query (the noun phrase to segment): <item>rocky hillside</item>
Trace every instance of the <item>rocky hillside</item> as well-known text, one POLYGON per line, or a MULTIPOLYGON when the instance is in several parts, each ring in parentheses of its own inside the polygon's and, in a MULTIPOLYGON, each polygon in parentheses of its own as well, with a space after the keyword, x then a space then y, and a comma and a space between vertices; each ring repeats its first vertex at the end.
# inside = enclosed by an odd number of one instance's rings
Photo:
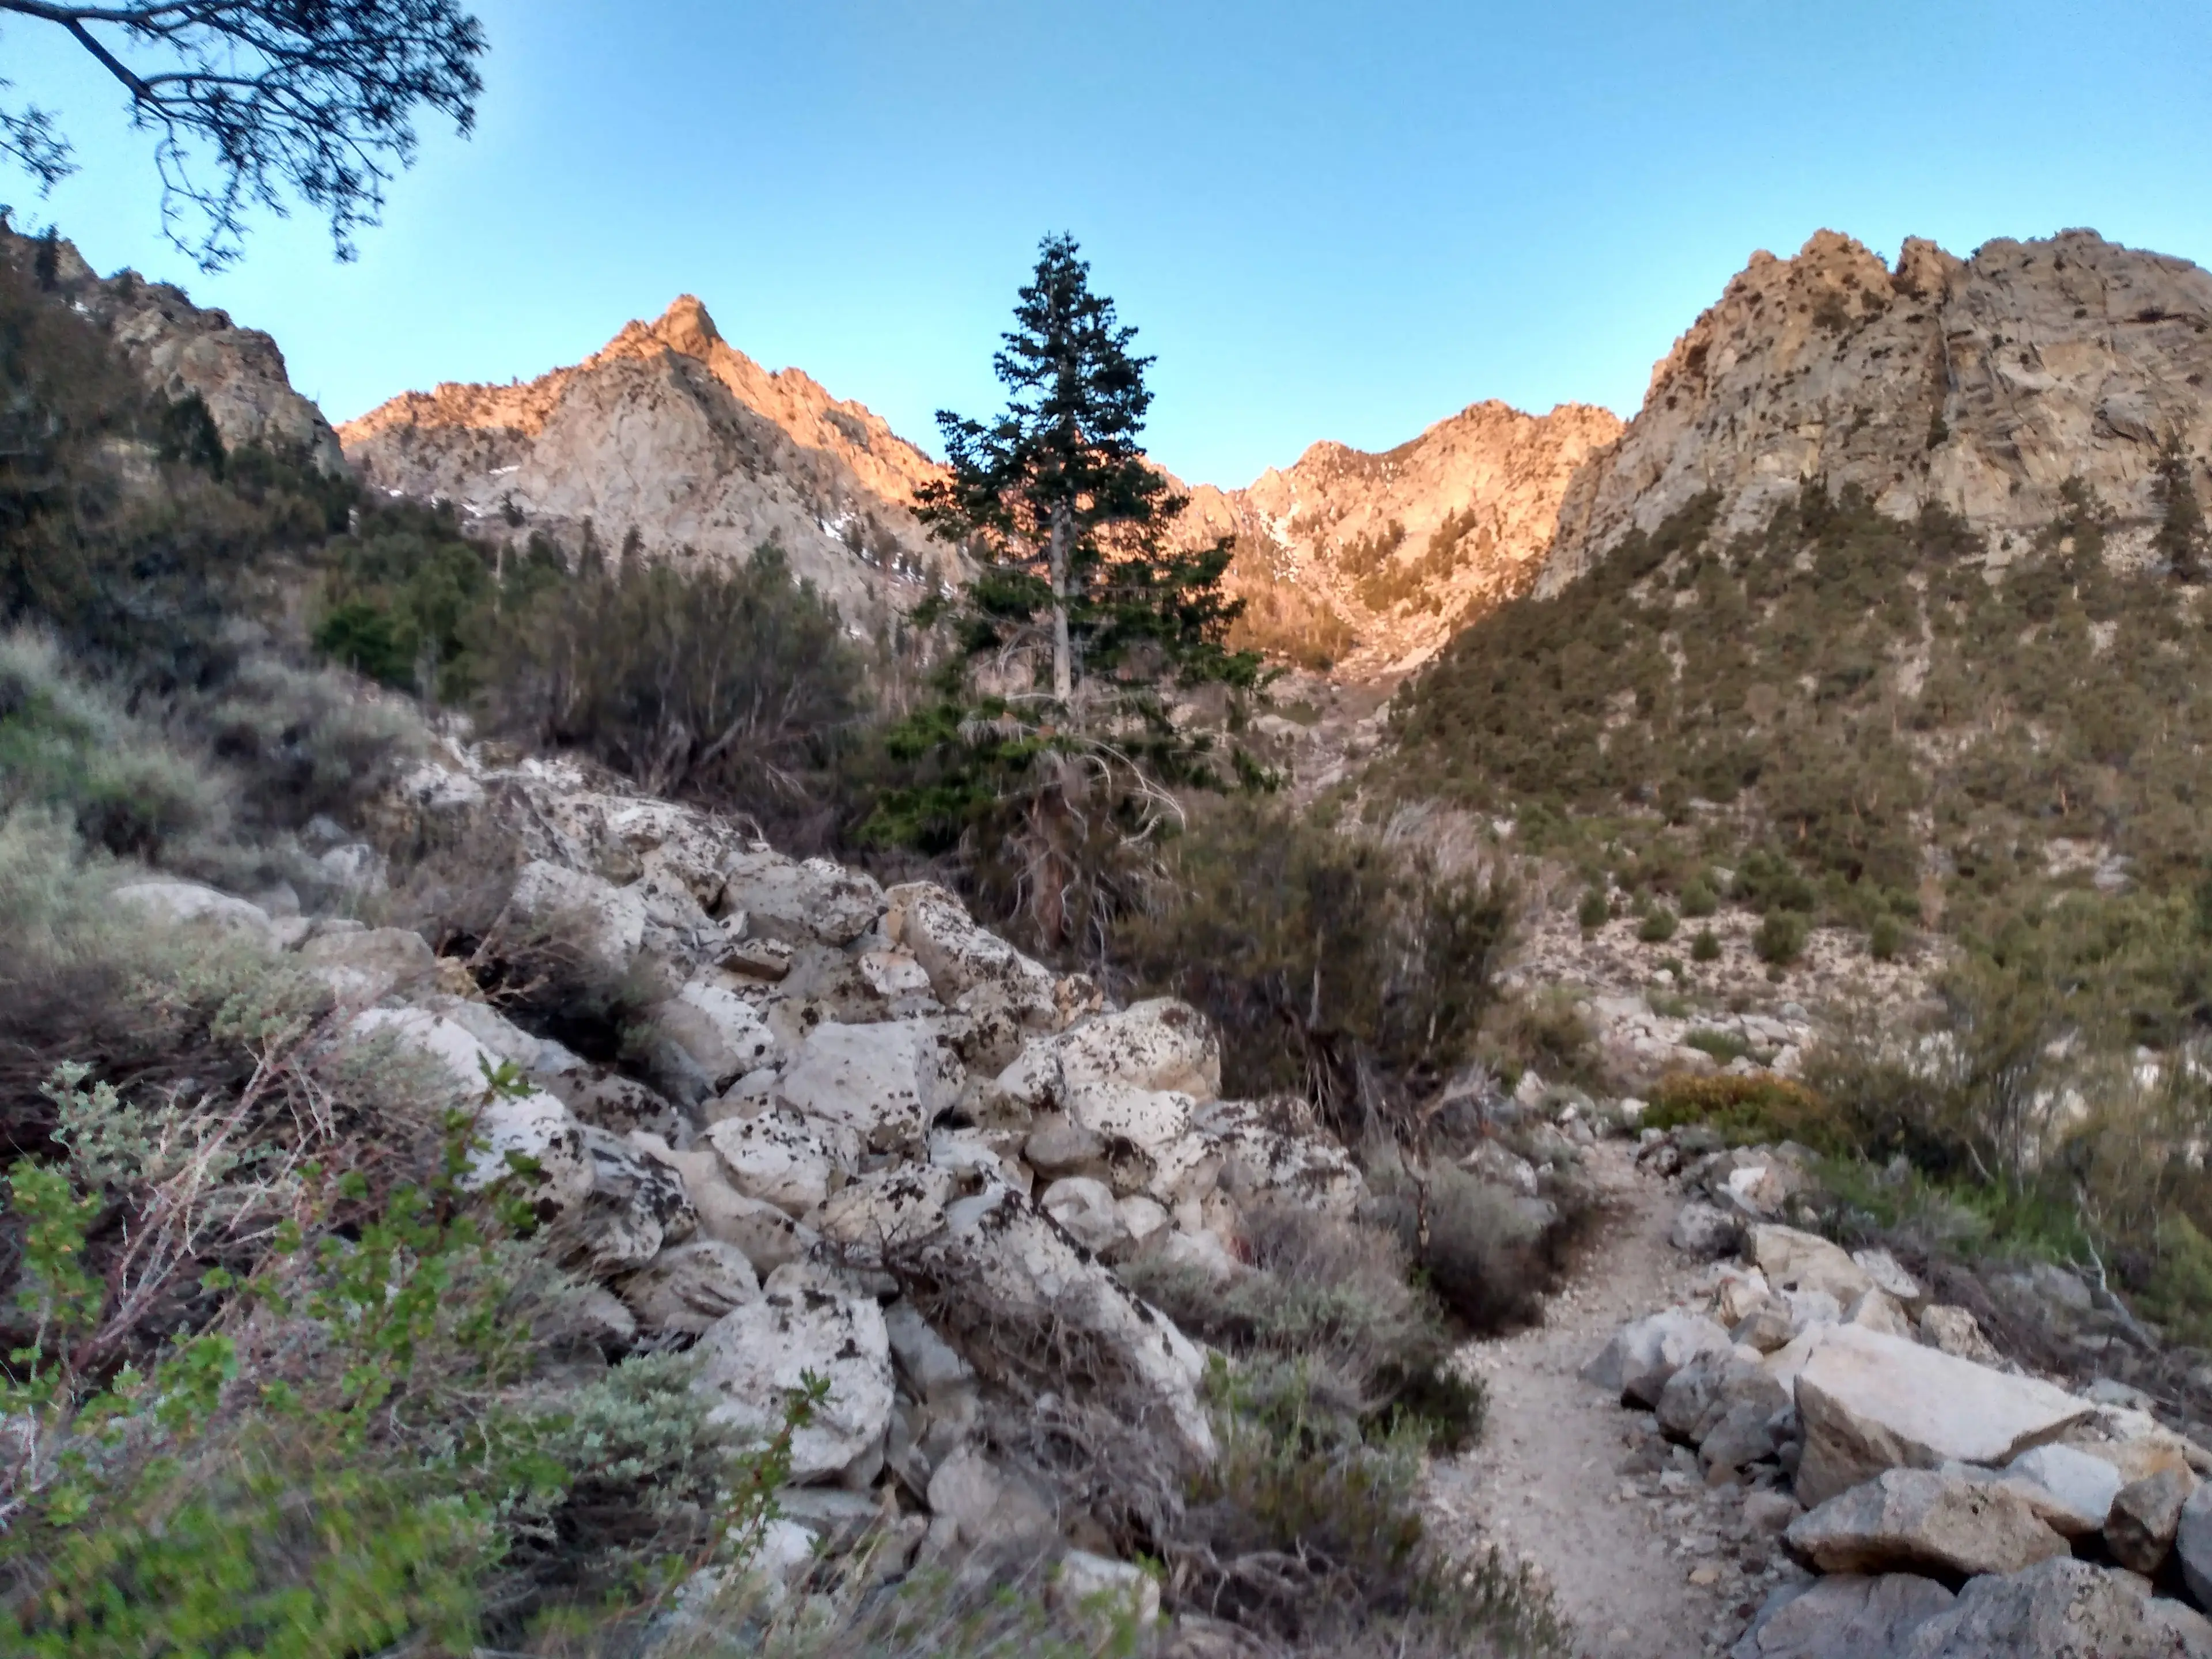
POLYGON ((1963 262, 1924 240, 1908 239, 1893 270, 1854 240, 1823 230, 1791 260, 1759 252, 1656 368, 1643 409, 1620 439, 1577 476, 1560 507, 1558 541, 1540 590, 1554 592, 1634 528, 1650 532, 1705 491, 1717 491, 1723 533, 1753 531, 1808 480, 1862 489, 1893 517, 1937 502, 2008 544, 2046 526, 2062 507, 2061 486, 2076 476, 2118 514, 2126 543, 2140 551, 2157 510, 2152 486, 2160 446, 2179 440, 2202 486, 2212 422, 2203 385, 2212 368, 2212 276, 2182 260, 2113 245, 2088 230, 2034 241, 1991 240, 1963 262))
POLYGON ((1607 410, 1568 404, 1534 416, 1493 400, 1472 405, 1387 453, 1370 453, 1333 442, 1315 443, 1289 469, 1270 469, 1244 489, 1197 487, 1184 522, 1194 537, 1236 536, 1239 552, 1231 579, 1261 620, 1273 624, 1256 641, 1319 665, 1325 657, 1343 678, 1366 678, 1410 666, 1431 655, 1468 617, 1528 589, 1550 544, 1560 501, 1581 463, 1620 435, 1621 423, 1607 410))
POLYGON ((40 271, 40 281, 102 328, 149 387, 178 401, 195 393, 202 399, 226 446, 234 448, 252 443, 279 450, 304 449, 324 471, 342 469, 343 462, 337 437, 314 403, 292 388, 282 350, 264 331, 239 327, 223 310, 197 307, 176 286, 147 281, 126 269, 108 278, 99 277, 69 240, 57 239, 49 246, 0 228, 0 257, 21 270, 40 271))
POLYGON ((910 512, 914 489, 938 468, 861 404, 837 399, 797 368, 770 373, 724 340, 699 301, 685 295, 653 323, 633 322, 585 362, 510 386, 445 383, 429 393, 405 392, 340 428, 346 454, 367 481, 398 495, 453 500, 473 530, 499 537, 539 530, 574 546, 586 520, 611 548, 635 531, 649 550, 689 548, 711 558, 743 558, 770 538, 782 545, 793 565, 854 617, 874 617, 935 578, 957 579, 957 559, 929 538, 910 512))

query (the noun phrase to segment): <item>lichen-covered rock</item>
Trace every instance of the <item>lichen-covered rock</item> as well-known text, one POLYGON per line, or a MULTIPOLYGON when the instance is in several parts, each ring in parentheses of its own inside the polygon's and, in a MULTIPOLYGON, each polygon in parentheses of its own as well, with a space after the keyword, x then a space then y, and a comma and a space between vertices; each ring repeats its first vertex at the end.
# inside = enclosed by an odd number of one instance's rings
POLYGON ((778 1097, 791 1109, 851 1132, 867 1147, 880 1152, 910 1151, 922 1145, 927 1130, 957 1099, 961 1081, 957 1062, 942 1048, 927 1024, 918 1019, 868 1024, 821 1024, 808 1034, 778 1084, 778 1097))
POLYGON ((652 1333, 698 1335, 733 1309, 759 1297, 760 1286, 751 1262, 738 1247, 712 1239, 699 1239, 665 1250, 618 1285, 619 1293, 643 1329, 652 1333))
POLYGON ((740 1078, 775 1061, 779 1051, 775 1037, 754 1006, 733 992, 707 981, 694 979, 684 984, 673 997, 651 1006, 646 1014, 660 1041, 675 1044, 696 1069, 698 1086, 689 1091, 699 1096, 718 1094, 740 1078))
POLYGON ((556 1224, 556 1240, 599 1276, 623 1272, 651 1261, 665 1247, 686 1241, 695 1231, 697 1219, 678 1175, 611 1133, 589 1126, 579 1126, 579 1142, 592 1182, 586 1201, 573 1207, 556 1224))
POLYGON ((884 910, 883 890, 872 878, 819 858, 798 862, 769 851, 746 849, 730 854, 723 863, 722 906, 727 910, 744 910, 751 930, 795 943, 811 939, 838 947, 848 945, 873 927, 884 910))
POLYGON ((808 1422, 792 1435, 792 1480, 804 1483, 833 1479, 879 1455, 893 1406, 894 1387, 888 1334, 878 1304, 830 1269, 795 1262, 770 1274, 759 1297, 732 1310, 708 1328, 696 1346, 699 1366, 693 1387, 711 1403, 710 1420, 766 1435, 780 1425, 787 1401, 809 1373, 828 1380, 829 1394, 808 1422))
MULTIPOLYGON (((1276 1197, 1339 1218, 1349 1217, 1366 1194, 1365 1182, 1350 1153, 1316 1127, 1291 1121, 1287 1102, 1225 1102, 1201 1108, 1196 1121, 1206 1154, 1219 1159, 1216 1184, 1242 1205, 1276 1197)), ((1168 1201, 1189 1194, 1188 1175, 1199 1162, 1156 1154, 1155 1196, 1168 1201)))
POLYGON ((785 1109, 775 1109, 748 1118, 726 1119, 709 1127, 703 1137, 720 1157, 727 1182, 741 1194, 769 1202, 795 1218, 816 1209, 858 1169, 860 1149, 858 1138, 842 1127, 785 1109))
POLYGON ((1080 1176, 1061 1178, 1045 1189, 1039 1200, 1040 1206, 1079 1243, 1102 1258, 1115 1259, 1129 1243, 1129 1232, 1111 1189, 1098 1180, 1080 1176))
POLYGON ((1020 1027, 1048 1030, 1056 1023, 1055 975, 972 921, 962 902, 939 885, 923 881, 895 886, 885 892, 885 927, 891 939, 910 954, 939 1000, 948 1006, 964 1006, 975 1012, 994 1004, 1005 1007, 1020 1027))
POLYGON ((1220 1086, 1219 1044, 1201 1015, 1188 1005, 1169 998, 1137 1003, 1121 1012, 1098 1016, 1067 1031, 1058 1042, 1058 1057, 1062 1085, 1073 1102, 1095 1091, 1134 1090, 1182 1094, 1200 1103, 1217 1098, 1220 1086))
POLYGON ((643 893, 634 888, 619 888, 603 878, 542 858, 527 862, 519 872, 509 902, 511 913, 520 921, 543 928, 572 933, 576 945, 599 972, 611 975, 622 974, 635 959, 644 942, 646 915, 643 893))
POLYGON ((1865 1573, 1916 1571, 1962 1575, 2013 1572, 2042 1560, 2069 1554, 2066 1540, 2041 1518, 2028 1498, 2009 1483, 1928 1469, 1893 1468, 1819 1504, 1791 1524, 1784 1536, 1793 1553, 1820 1571, 1865 1573))

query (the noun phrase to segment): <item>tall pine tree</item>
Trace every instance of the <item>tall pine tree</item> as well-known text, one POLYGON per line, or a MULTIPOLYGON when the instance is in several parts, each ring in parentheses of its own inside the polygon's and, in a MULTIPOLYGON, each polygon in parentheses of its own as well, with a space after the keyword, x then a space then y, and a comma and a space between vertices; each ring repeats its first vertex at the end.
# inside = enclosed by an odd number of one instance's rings
POLYGON ((1120 323, 1112 300, 1095 292, 1074 240, 1048 237, 994 363, 1008 404, 988 422, 939 412, 950 472, 921 492, 921 514, 938 535, 966 549, 979 572, 968 588, 931 608, 926 619, 948 623, 954 641, 933 701, 894 731, 893 753, 916 769, 913 783, 884 793, 871 825, 878 837, 963 854, 984 897, 1009 921, 1025 921, 1039 945, 1065 947, 1102 927, 1130 854, 1155 836, 1179 787, 1221 785, 1210 738, 1170 719, 1170 695, 1211 683, 1249 690, 1261 676, 1257 654, 1229 650, 1224 636, 1243 606, 1222 591, 1231 545, 1176 546, 1168 533, 1185 500, 1140 449, 1152 358, 1132 354, 1135 329, 1120 323))

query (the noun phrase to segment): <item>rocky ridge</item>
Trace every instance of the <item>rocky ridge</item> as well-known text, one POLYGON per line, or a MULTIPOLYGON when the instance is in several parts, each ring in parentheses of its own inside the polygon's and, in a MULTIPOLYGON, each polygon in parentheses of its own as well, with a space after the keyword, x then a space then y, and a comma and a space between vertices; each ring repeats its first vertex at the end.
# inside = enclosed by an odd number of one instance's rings
MULTIPOLYGON (((338 438, 314 403, 292 388, 281 349, 264 331, 239 326, 222 310, 198 307, 175 286, 148 281, 128 269, 102 279, 67 240, 56 240, 52 254, 53 286, 75 309, 102 327, 149 388, 175 401, 196 394, 201 398, 226 447, 257 444, 280 450, 302 450, 324 471, 340 471, 345 465, 338 438)), ((33 268, 39 258, 40 241, 0 228, 0 256, 21 269, 33 268)))
POLYGON ((1579 471, 1560 503, 1557 539, 1536 591, 1554 592, 1633 529, 1650 530, 1705 491, 1718 492, 1721 533, 1749 532, 1810 480, 1833 492, 1855 486, 1894 517, 1940 503, 2004 546, 2052 520, 2065 482, 2078 476, 2124 522, 2118 545, 2141 554, 2154 520, 2154 470, 2162 444, 2179 441, 2201 491, 2212 479, 2204 458, 2211 447, 2212 275, 2179 259, 2122 246, 2081 229, 2041 240, 1992 240, 1962 261, 1923 239, 1907 239, 1893 270, 1856 240, 1822 230, 1792 259, 1759 252, 1655 368, 1643 408, 1617 440, 1579 471))
POLYGON ((838 399, 797 368, 770 373, 726 342, 698 299, 683 295, 653 322, 633 321, 585 362, 507 386, 447 382, 428 393, 408 392, 342 425, 338 436, 363 480, 395 494, 453 501, 472 532, 505 541, 538 530, 574 548, 587 520, 611 550, 635 531, 648 552, 741 561, 770 538, 781 544, 795 570, 841 605, 849 620, 869 623, 919 597, 931 580, 957 580, 961 561, 926 532, 911 512, 915 489, 941 469, 861 404, 838 399))
POLYGON ((1180 529, 1195 541, 1233 535, 1239 546, 1231 580, 1255 603, 1265 604, 1269 588, 1291 589, 1310 626, 1332 614, 1358 643, 1332 665, 1339 678, 1365 679, 1409 669, 1434 652, 1468 617, 1528 590, 1550 545, 1560 501, 1579 465, 1621 433, 1620 419, 1601 408, 1567 404, 1536 416, 1493 400, 1474 404, 1386 453, 1366 453, 1334 442, 1316 442, 1287 469, 1270 469, 1244 489, 1194 488, 1180 529))

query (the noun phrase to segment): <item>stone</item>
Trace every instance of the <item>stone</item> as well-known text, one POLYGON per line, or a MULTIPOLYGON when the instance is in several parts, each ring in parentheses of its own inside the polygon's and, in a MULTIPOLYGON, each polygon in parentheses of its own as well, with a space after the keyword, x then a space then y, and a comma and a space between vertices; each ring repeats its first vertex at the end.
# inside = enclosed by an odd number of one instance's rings
POLYGON ((763 848, 732 854, 724 860, 721 902, 725 911, 744 910, 750 933, 795 944, 812 939, 842 948, 874 927, 885 908, 882 890, 872 878, 822 858, 796 861, 763 848))
POLYGON ((563 1101, 580 1121, 624 1135, 641 1129, 665 1142, 672 1136, 681 1136, 686 1120, 671 1101, 636 1079, 596 1067, 582 1066, 569 1071, 535 1073, 532 1079, 563 1101))
POLYGON ((1123 1225, 1128 1235, 1127 1253, 1133 1256, 1140 1255, 1166 1235, 1172 1225, 1172 1218, 1164 1206, 1144 1195, 1133 1195, 1119 1199, 1116 1203, 1123 1225))
POLYGON ((1896 1659, 2212 1659, 2212 1623, 2179 1603, 2152 1595, 2145 1581, 2131 1573, 2111 1571, 2081 1559, 2054 1558, 2012 1574, 1980 1577, 1968 1582, 1950 1608, 1918 1625, 1891 1650, 1896 1659))
POLYGON ((731 1310, 759 1297, 761 1290, 752 1264, 738 1247, 714 1240, 700 1238, 662 1251, 644 1267, 622 1281, 618 1291, 642 1328, 651 1332, 698 1335, 731 1310))
POLYGON ((1296 1121, 1304 1106, 1277 1101, 1214 1103, 1199 1109, 1197 1137, 1155 1149, 1152 1195, 1166 1202, 1199 1194, 1213 1184, 1243 1205, 1278 1199, 1339 1218, 1349 1218, 1367 1193, 1364 1179, 1350 1153, 1310 1121, 1296 1121))
POLYGON ((1125 1140, 1148 1152, 1173 1145, 1190 1135, 1195 1118, 1195 1102, 1188 1094, 1109 1084, 1093 1085, 1072 1096, 1069 1107, 1071 1117, 1106 1142, 1125 1140))
POLYGON ((1112 1190, 1098 1180, 1083 1176, 1063 1177, 1045 1189, 1038 1202, 1078 1243, 1100 1257, 1112 1260, 1129 1243, 1129 1234, 1112 1190))
POLYGON ((1879 1249, 1864 1249, 1850 1252, 1850 1258, 1868 1276, 1875 1286, 1893 1298, 1909 1313, 1916 1314, 1926 1300, 1926 1290, 1900 1265, 1888 1250, 1879 1249))
POLYGON ((1655 1407, 1669 1378, 1701 1353, 1729 1351, 1733 1346, 1727 1332, 1706 1318, 1675 1308, 1650 1316, 1623 1327, 1581 1373, 1583 1379, 1618 1395, 1623 1401, 1655 1407))
POLYGON ((2119 1470, 2110 1462, 2078 1448, 2060 1443, 2033 1448, 2012 1460, 2005 1470, 2008 1477, 2029 1482, 2050 1493, 2069 1514, 2079 1516, 2085 1523, 2077 1529, 2084 1533, 2101 1530, 2124 1483, 2119 1470))
POLYGON ((2183 1504, 2177 1527, 2173 1548, 2187 1591, 2199 1607, 2212 1611, 2212 1483, 2200 1483, 2183 1504))
POLYGON ((1056 1535, 1060 1527, 1056 1504, 1033 1484, 1000 1468, 972 1446, 956 1450, 938 1466, 927 1482, 927 1498, 932 1515, 956 1528, 958 1544, 970 1549, 1001 1540, 1038 1540, 1056 1535))
POLYGON ((117 886, 111 896, 119 903, 166 924, 221 936, 233 937, 264 949, 276 950, 273 920, 261 907, 199 884, 158 878, 117 886))
POLYGON ((788 1109, 776 1109, 750 1118, 728 1118, 708 1127, 703 1137, 720 1157, 726 1178, 738 1193, 771 1203, 791 1217, 802 1217, 819 1206, 857 1168, 860 1151, 855 1136, 788 1109))
POLYGON ((2172 1547, 2184 1506, 2198 1483, 2186 1468, 2169 1468, 2124 1486, 2115 1495, 2102 1533, 2113 1559, 2124 1567, 2148 1575, 2154 1573, 2172 1547))
POLYGON ((1814 1235, 1784 1226, 1769 1224, 1752 1227, 1748 1237, 1748 1255, 1776 1288, 1823 1291, 1835 1298, 1839 1306, 1853 1301, 1873 1285, 1872 1278, 1838 1246, 1814 1235))
POLYGON ((848 1264, 872 1270, 904 1259, 945 1226, 945 1205, 951 1195, 954 1180, 950 1171, 927 1164, 902 1163, 860 1175, 830 1195, 810 1219, 822 1237, 848 1264))
POLYGON ((2002 1364, 2002 1357, 1986 1339, 1972 1313, 1964 1308, 1931 1304, 1923 1309, 1917 1322, 1922 1341, 1944 1353, 1991 1368, 2002 1364))
POLYGON ((434 983, 438 971, 437 957, 419 933, 402 928, 377 928, 343 933, 328 933, 308 939, 298 948, 301 959, 316 970, 341 1000, 374 1002, 396 991, 434 983))
POLYGON ((1730 1334, 1733 1342, 1752 1347, 1764 1353, 1771 1353, 1786 1346, 1799 1333, 1800 1328, 1789 1304, 1780 1297, 1769 1295, 1752 1309, 1747 1316, 1735 1325, 1730 1334))
POLYGON ((357 1041, 386 1041, 434 1062, 456 1089, 465 1109, 474 1111, 476 1146, 470 1152, 465 1183, 477 1190, 512 1174, 509 1153, 534 1160, 539 1170, 537 1195, 559 1212, 580 1206, 592 1194, 594 1178, 584 1149, 584 1128, 559 1098, 539 1089, 513 1096, 489 1091, 487 1076, 501 1064, 500 1058, 460 1024, 419 1008, 374 1009, 356 1015, 347 1029, 357 1041))
POLYGON ((1698 1261, 1714 1260, 1734 1253, 1742 1235, 1738 1218, 1708 1203, 1693 1200, 1681 1207, 1668 1233, 1669 1243, 1674 1249, 1698 1261))
POLYGON ((1054 1112, 1041 1116, 1024 1143, 1024 1158, 1038 1176, 1048 1180, 1078 1175, 1103 1173, 1106 1170, 1105 1141, 1091 1128, 1054 1112))
POLYGON ((1805 1511, 1787 1492, 1754 1490, 1745 1494, 1742 1506, 1742 1516, 1745 1525, 1755 1534, 1779 1534, 1805 1511))
POLYGON ((883 1152, 912 1150, 923 1145, 928 1127, 957 1099, 961 1080, 957 1062, 942 1048, 927 1024, 921 1020, 898 1020, 864 1025, 823 1022, 807 1035, 778 1085, 778 1097, 787 1108, 848 1130, 870 1149, 883 1152))
POLYGON ((1953 1606, 1953 1593, 1935 1580, 1899 1572, 1872 1577, 1845 1573, 1777 1590, 1731 1651, 1732 1659, 1883 1659, 1894 1652, 1897 1643, 1923 1622, 1953 1606))
POLYGON ((1010 1188, 998 1187, 946 1206, 946 1228, 920 1251, 917 1267, 941 1284, 956 1284, 994 1319, 1056 1324, 1066 1341, 1095 1343, 1102 1352, 1099 1370, 1146 1400, 1188 1455, 1210 1462, 1214 1451, 1213 1434, 1198 1390, 1206 1371, 1204 1358, 1170 1322, 1140 1301, 1107 1268, 1082 1249, 1034 1202, 1010 1188))
POLYGON ((1720 1323, 1733 1327, 1745 1319, 1772 1294, 1764 1275, 1754 1268, 1747 1272, 1725 1265, 1718 1270, 1721 1279, 1714 1292, 1714 1312, 1720 1323))
POLYGON ((1796 1479, 1799 1499, 1814 1505, 1888 1468, 1931 1468, 1950 1461, 1997 1466, 2085 1419, 2094 1408, 2050 1384, 2000 1372, 1860 1327, 1839 1325, 1820 1329, 1795 1378, 1795 1396, 1804 1431, 1804 1450, 1796 1479))
POLYGON ((1126 1089, 1180 1094, 1200 1103, 1218 1097, 1220 1085, 1220 1047, 1201 1015, 1188 1005, 1170 998, 1137 1003, 1121 1012, 1098 1016, 1069 1030, 1059 1039, 1058 1054, 1063 1085, 1072 1101, 1094 1091, 1126 1089))
POLYGON ((1961 1575, 2012 1572, 2041 1560, 2069 1553, 2066 1540, 2038 1516, 2029 1500, 2008 1484, 1923 1468, 1893 1468, 1818 1504, 1789 1527, 1784 1538, 1793 1554, 1820 1572, 1877 1573, 1893 1571, 1923 1571, 1961 1575))
POLYGON ((911 1302, 901 1297, 884 1310, 887 1335, 898 1370, 915 1396, 926 1404, 940 1405, 955 1397, 973 1394, 975 1385, 974 1370, 924 1319, 911 1302))
POLYGON ((937 1000, 928 975, 910 952, 898 948, 863 951, 854 962, 865 982, 878 995, 900 1007, 925 998, 933 1005, 937 1000))
POLYGON ((884 892, 886 933, 912 957, 927 988, 948 1007, 979 992, 993 992, 1021 1027, 1046 1030, 1057 1023, 1054 975, 974 921, 959 899, 936 884, 922 882, 897 885, 884 892))
POLYGON ((810 1420, 792 1436, 791 1479, 803 1484, 833 1479, 871 1456, 879 1457, 895 1397, 890 1352, 883 1315, 873 1298, 856 1292, 842 1277, 826 1268, 794 1262, 770 1273, 759 1297, 738 1307, 708 1327, 696 1346, 699 1368, 692 1387, 710 1403, 709 1420, 765 1436, 781 1425, 785 1401, 809 1371, 829 1381, 829 1393, 810 1420))
POLYGON ((690 1239, 697 1222, 678 1175, 611 1133, 589 1126, 578 1126, 579 1146, 592 1182, 585 1202, 575 1206, 556 1223, 551 1241, 572 1262, 580 1262, 599 1277, 632 1270, 653 1259, 664 1248, 690 1239))
POLYGON ((1051 1582, 1048 1601, 1064 1614, 1088 1614, 1146 1628, 1158 1623, 1160 1615, 1161 1593, 1158 1580, 1136 1565, 1084 1551, 1070 1550, 1062 1557, 1051 1582))
POLYGON ((1522 1196, 1534 1197, 1538 1194, 1537 1175, 1534 1166, 1526 1159, 1513 1153, 1493 1139, 1484 1139, 1461 1163, 1461 1167, 1481 1179, 1505 1188, 1522 1196))
POLYGON ((680 1048, 696 1068, 705 1095, 719 1094, 738 1079, 778 1059, 777 1040, 751 1004, 721 986, 695 979, 684 984, 674 997, 650 1006, 646 1014, 660 1039, 680 1048))
POLYGON ((508 903, 513 913, 533 927, 569 937, 593 967, 605 975, 618 975, 628 969, 642 947, 646 924, 645 894, 635 888, 619 888, 599 877, 578 872, 544 860, 532 860, 520 870, 508 903))
POLYGON ((1912 1322, 1898 1300, 1877 1285, 1863 1292, 1843 1314, 1843 1322, 1905 1340, 1913 1340, 1915 1334, 1912 1322))

